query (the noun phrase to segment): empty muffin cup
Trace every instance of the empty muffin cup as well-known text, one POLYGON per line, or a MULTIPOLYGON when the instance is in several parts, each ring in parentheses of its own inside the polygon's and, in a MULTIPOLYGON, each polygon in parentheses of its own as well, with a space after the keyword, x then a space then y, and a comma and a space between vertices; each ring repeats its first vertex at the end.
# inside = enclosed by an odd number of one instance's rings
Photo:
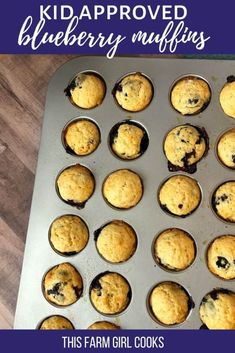
POLYGON ((51 268, 46 274, 43 279, 42 284, 42 288, 43 294, 46 300, 53 305, 60 307, 65 307, 73 304, 81 297, 83 289, 83 283, 82 278, 80 274, 74 266, 69 263, 62 263, 51 268))
POLYGON ((82 72, 76 75, 64 90, 67 97, 70 99, 71 103, 80 108, 86 109, 90 109, 94 108, 98 106, 102 103, 106 93, 106 85, 103 79, 98 73, 86 71, 87 72, 82 72))
POLYGON ((119 314, 127 308, 130 303, 131 299, 131 288, 127 280, 123 276, 118 273, 114 272, 109 272, 107 271, 96 276, 91 283, 90 288, 90 299, 92 304, 97 311, 104 315, 112 315, 119 314))
POLYGON ((179 79, 174 83, 170 93, 170 100, 172 105, 175 110, 179 112, 183 115, 193 115, 201 113, 209 105, 211 97, 211 90, 208 83, 202 78, 198 76, 194 75, 189 75, 191 76, 186 76, 179 79))
POLYGON ((132 112, 136 112, 141 111, 147 107, 150 103, 153 97, 153 92, 154 92, 152 83, 148 77, 141 73, 137 72, 138 73, 132 73, 125 76, 119 81, 116 84, 113 90, 113 95, 116 101, 120 107, 127 111, 132 112))

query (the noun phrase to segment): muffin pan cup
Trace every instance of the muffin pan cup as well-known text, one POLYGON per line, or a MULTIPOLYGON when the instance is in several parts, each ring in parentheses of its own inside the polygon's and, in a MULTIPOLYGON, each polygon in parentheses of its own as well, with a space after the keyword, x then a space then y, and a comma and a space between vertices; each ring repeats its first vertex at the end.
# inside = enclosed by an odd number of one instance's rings
MULTIPOLYGON (((53 315, 62 315, 69 319, 77 329, 85 329, 96 321, 106 320, 105 316, 97 312, 89 301, 89 289, 91 282, 97 275, 106 271, 117 272, 124 276, 130 284, 132 292, 132 300, 126 310, 121 314, 109 317, 109 321, 113 322, 123 329, 145 329, 164 328, 161 324, 154 321, 149 314, 146 303, 149 292, 157 282, 170 281, 179 283, 189 292, 195 305, 185 322, 172 328, 177 329, 199 329, 202 324, 199 315, 199 308, 202 298, 215 288, 235 289, 235 280, 225 281, 211 274, 207 267, 205 254, 209 243, 219 235, 235 233, 235 224, 224 222, 214 215, 211 204, 211 196, 216 187, 227 180, 234 180, 234 170, 222 166, 218 161, 215 151, 215 144, 221 133, 234 126, 235 120, 225 115, 220 107, 219 94, 228 76, 235 73, 235 61, 141 58, 115 58, 111 60, 101 57, 80 57, 70 61, 57 70, 49 83, 34 191, 28 230, 21 281, 15 318, 15 328, 34 329, 46 317, 53 315), (157 190, 164 180, 172 175, 168 170, 167 161, 162 148, 163 140, 169 130, 178 125, 187 123, 202 126, 206 129, 210 140, 210 148, 206 157, 198 163, 196 172, 192 175, 199 183, 202 189, 202 199, 197 211, 185 218, 173 217, 165 213, 159 205, 157 198, 157 190), (64 214, 76 214, 86 221, 89 229, 90 236, 87 246, 78 254, 69 258, 69 262, 78 268, 83 280, 83 295, 75 304, 64 308, 56 308, 44 299, 41 289, 42 278, 48 269, 64 261, 63 257, 53 251, 48 241, 48 231, 53 220, 64 214), (154 237, 162 230, 175 227, 183 229, 193 235, 197 248, 197 256, 192 266, 181 272, 171 273, 159 267, 154 261, 151 250, 154 237), (114 265, 103 260, 97 252, 93 234, 101 225, 109 222, 115 219, 120 219, 131 225, 138 235, 138 246, 134 256, 125 263, 114 265), (183 116, 173 109, 169 101, 169 92, 173 82, 183 75, 192 75, 192 73, 199 75, 209 82, 212 93, 210 104, 201 114, 190 116, 183 116), (130 169, 139 174, 143 181, 144 187, 143 197, 135 207, 124 211, 112 208, 105 201, 102 194, 102 184, 106 177, 116 169, 130 169), (80 163, 90 169, 95 177, 96 187, 93 195, 87 202, 84 208, 79 210, 64 202, 58 196, 55 189, 55 182, 59 172, 67 166, 80 163), (113 156, 108 145, 109 132, 115 124, 126 119, 135 120, 145 127, 149 137, 149 147, 139 159, 126 161, 119 160, 113 156), (150 77, 154 87, 154 97, 147 108, 137 113, 126 112, 118 106, 113 97, 112 91, 118 79, 133 71, 141 72, 150 77), (65 125, 74 118, 85 116, 98 124, 102 138, 100 145, 92 154, 81 158, 66 153, 61 141, 61 134, 65 125), (94 71, 100 74, 106 82, 107 91, 103 103, 95 109, 84 110, 74 106, 64 94, 64 90, 72 78, 81 71, 94 71)), ((173 327, 163 326, 166 330, 173 327)))

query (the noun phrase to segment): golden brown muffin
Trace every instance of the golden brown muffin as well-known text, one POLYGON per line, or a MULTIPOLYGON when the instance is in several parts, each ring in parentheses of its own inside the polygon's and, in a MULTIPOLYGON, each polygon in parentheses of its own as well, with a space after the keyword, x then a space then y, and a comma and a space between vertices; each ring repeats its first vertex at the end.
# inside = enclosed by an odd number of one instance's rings
POLYGON ((202 322, 206 325, 208 329, 224 329, 235 330, 235 293, 231 291, 224 289, 216 289, 206 295, 202 300, 199 311, 202 322))
POLYGON ((106 91, 106 87, 104 82, 102 78, 98 75, 94 73, 80 73, 75 77, 65 90, 66 94, 74 104, 81 108, 90 109, 100 105, 104 99, 106 91))
POLYGON ((92 195, 94 191, 95 187, 95 180, 93 175, 89 169, 79 164, 77 164, 68 167, 62 171, 57 179, 57 183, 58 191, 62 199, 66 202, 72 205, 79 207, 83 207, 86 202, 92 195))
POLYGON ((204 110, 210 102, 211 94, 210 88, 206 81, 198 77, 194 76, 190 76, 181 79, 176 82, 172 89, 171 94, 171 102, 174 108, 182 114, 185 115, 190 115, 197 114, 204 110))
POLYGON ((134 172, 130 170, 126 169, 121 169, 111 173, 105 180, 103 184, 103 195, 106 200, 113 206, 117 208, 123 209, 127 209, 135 206, 139 202, 142 197, 143 191, 142 181, 140 177, 134 172))
POLYGON ((196 163, 202 159, 206 152, 208 148, 208 138, 206 133, 204 129, 196 126, 187 124, 174 127, 167 135, 164 142, 164 152, 168 161, 168 167, 170 171, 183 170, 187 172, 192 173, 196 171, 196 163))
POLYGON ((212 204, 215 211, 218 216, 224 220, 230 222, 235 222, 235 181, 228 181, 218 187, 214 193, 212 199, 212 204))
POLYGON ((207 256, 207 262, 209 270, 214 274, 224 279, 230 280, 231 279, 235 279, 235 235, 222 235, 224 236, 217 237, 210 245, 208 249, 207 256))
POLYGON ((159 194, 159 199, 160 205, 162 209, 172 214, 177 216, 184 217, 190 215, 199 205, 201 198, 201 192, 197 182, 193 179, 187 176, 181 175, 176 175, 171 177, 161 186, 159 194))
POLYGON ((195 243, 191 236, 186 232, 181 229, 176 228, 172 228, 164 231, 156 238, 154 245, 154 253, 156 261, 163 267, 169 270, 178 271, 184 270, 190 266, 194 260, 196 255, 196 248, 195 243))
POLYGON ((95 237, 97 249, 100 254, 108 261, 115 263, 123 262, 128 260, 134 253, 136 249, 137 245, 137 238, 135 232, 131 226, 125 222, 116 220, 107 224, 99 230, 95 232, 95 237))
POLYGON ((110 144, 111 148, 115 155, 122 159, 126 160, 130 160, 135 159, 141 156, 146 150, 148 146, 149 142, 148 136, 146 132, 142 126, 132 121, 125 121, 120 123, 119 123, 113 127, 110 133, 110 144))
POLYGON ((69 263, 62 263, 56 266, 55 266, 48 271, 43 280, 43 293, 45 297, 50 303, 55 304, 59 306, 67 306, 72 304, 76 302, 80 297, 82 293, 83 287, 83 282, 81 277, 79 273, 74 266, 69 263))
POLYGON ((221 106, 225 114, 233 118, 235 118, 235 77, 233 76, 229 76, 227 79, 228 82, 225 84, 220 93, 220 97, 219 98, 221 106))
POLYGON ((234 128, 225 132, 221 137, 217 145, 217 153, 220 160, 224 165, 230 168, 235 168, 235 128, 234 128))
POLYGON ((94 323, 87 328, 90 330, 119 330, 120 328, 120 327, 113 323, 106 321, 98 321, 94 323))
POLYGON ((167 325, 172 325, 179 324, 185 321, 189 313, 190 309, 190 305, 191 301, 189 296, 183 287, 176 283, 172 282, 162 282, 155 287, 152 291, 150 295, 150 306, 152 313, 157 320, 161 323, 167 325))
POLYGON ((72 255, 78 253, 84 249, 88 241, 89 236, 89 232, 87 227, 84 221, 80 217, 73 215, 64 215, 54 220, 50 228, 49 237, 50 242, 53 248, 60 253, 64 255, 72 255))
POLYGON ((41 323, 39 329, 42 330, 73 330, 74 328, 74 327, 70 321, 66 318, 62 316, 58 315, 54 315, 47 318, 41 323))
POLYGON ((117 314, 121 312, 126 309, 129 304, 131 297, 131 289, 128 282, 124 277, 117 273, 113 272, 105 272, 96 277, 92 282, 90 288, 90 298, 92 303, 97 310, 98 311, 103 314, 117 314))
POLYGON ((99 129, 95 123, 87 119, 78 119, 71 122, 66 128, 64 135, 64 140, 67 151, 74 153, 79 156, 84 156, 89 154, 93 152, 98 146, 100 142, 100 133, 99 129))
POLYGON ((125 110, 135 112, 140 111, 146 108, 150 103, 152 99, 153 95, 153 89, 152 85, 147 77, 146 77, 140 73, 131 74, 126 76, 115 86, 114 90, 114 94, 117 101, 120 106, 125 110))

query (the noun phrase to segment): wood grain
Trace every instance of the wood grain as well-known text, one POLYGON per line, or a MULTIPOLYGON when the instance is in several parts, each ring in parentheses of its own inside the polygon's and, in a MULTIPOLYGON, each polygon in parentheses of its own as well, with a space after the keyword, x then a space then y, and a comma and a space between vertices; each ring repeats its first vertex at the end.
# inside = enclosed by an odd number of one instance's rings
POLYGON ((0 284, 0 329, 13 327, 14 316, 23 257, 23 253, 29 215, 40 137, 41 126, 46 92, 49 79, 57 68, 74 56, 62 55, 12 55, 0 57, 0 284))

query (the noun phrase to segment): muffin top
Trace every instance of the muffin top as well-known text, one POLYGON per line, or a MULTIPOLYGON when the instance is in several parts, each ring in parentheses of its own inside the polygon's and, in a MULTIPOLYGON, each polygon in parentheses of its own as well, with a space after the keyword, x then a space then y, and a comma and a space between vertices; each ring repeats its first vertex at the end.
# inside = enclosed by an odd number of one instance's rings
POLYGON ((217 237, 211 244, 208 249, 207 256, 207 260, 208 266, 211 272, 220 277, 227 280, 235 278, 235 235, 222 235, 224 236, 217 237))
POLYGON ((201 198, 201 192, 196 180, 193 179, 187 176, 181 175, 176 175, 171 177, 161 186, 159 194, 159 201, 162 208, 166 211, 174 215, 183 217, 188 215, 192 213, 198 206, 200 202, 201 198))
POLYGON ((181 286, 176 283, 172 282, 162 282, 153 289, 150 296, 150 306, 153 314, 158 321, 166 325, 170 325, 179 324, 185 321, 189 313, 189 306, 190 300, 188 295, 186 291, 181 286))
POLYGON ((122 123, 115 129, 113 138, 111 142, 111 147, 113 151, 119 158, 127 160, 136 159, 145 151, 146 147, 142 148, 142 142, 145 142, 143 138, 146 134, 144 129, 132 123, 125 122, 127 123, 122 123))
POLYGON ((57 184, 59 193, 62 199, 71 204, 82 207, 86 201, 90 198, 94 191, 95 186, 95 182, 94 177, 89 169, 79 164, 70 166, 62 171, 57 179, 57 184))
POLYGON ((67 126, 64 136, 66 148, 69 152, 71 151, 77 155, 82 156, 87 155, 91 153, 96 149, 100 142, 100 132, 96 124, 86 119, 79 119, 72 122, 67 126))
POLYGON ((153 88, 150 82, 145 76, 140 73, 134 73, 136 74, 131 74, 124 77, 118 84, 114 89, 115 97, 118 103, 123 109, 134 112, 140 111, 147 107, 152 100, 153 92, 153 88))
POLYGON ((70 305, 76 302, 80 297, 82 293, 83 288, 83 284, 82 279, 78 271, 69 263, 62 263, 50 269, 45 276, 43 283, 43 290, 45 298, 50 302, 59 306, 65 306, 70 305))
POLYGON ((172 89, 171 94, 171 102, 174 108, 182 114, 185 115, 191 115, 199 113, 206 108, 209 103, 211 96, 211 92, 209 87, 207 83, 203 79, 196 77, 187 77, 183 78, 176 82, 172 89))
POLYGON ((80 73, 75 77, 65 90, 66 95, 70 98, 72 102, 80 108, 89 109, 93 108, 101 104, 104 98, 106 91, 106 87, 104 82, 102 78, 95 74, 89 73, 80 73))
POLYGON ((117 273, 113 272, 107 272, 101 274, 94 279, 91 284, 90 291, 90 298, 92 303, 96 309, 100 312, 104 314, 117 314, 123 311, 128 305, 130 301, 130 297, 131 291, 130 287, 127 281, 124 277, 117 273))
POLYGON ((235 222, 235 181, 228 181, 218 187, 213 196, 213 206, 218 216, 224 220, 230 222, 235 222))
POLYGON ((215 289, 204 297, 201 303, 199 312, 202 322, 206 325, 208 329, 226 329, 235 330, 235 293, 228 290, 222 289, 215 289))
POLYGON ((164 150, 166 157, 168 160, 169 171, 183 170, 189 172, 196 172, 196 164, 205 154, 207 147, 207 140, 205 130, 196 126, 186 124, 175 127, 171 130, 167 135, 164 142, 164 150), (191 167, 194 166, 194 168, 191 167))
POLYGON ((220 97, 219 98, 221 106, 225 114, 233 118, 235 118, 235 81, 233 76, 232 79, 231 77, 232 82, 227 82, 222 89, 220 93, 220 97))
POLYGON ((117 263, 125 261, 129 259, 134 253, 136 249, 137 244, 137 240, 135 232, 132 227, 123 221, 116 220, 109 223, 99 230, 95 235, 97 238, 96 242, 97 248, 100 254, 108 261, 113 263, 117 263))
POLYGON ((89 235, 88 229, 86 225, 83 220, 79 217, 74 215, 64 215, 54 220, 51 226, 49 234, 49 239, 54 249, 59 252, 65 255, 70 255, 78 253, 85 248, 88 241, 89 235))
POLYGON ((141 178, 134 172, 130 170, 126 169, 121 169, 111 173, 105 180, 103 184, 103 194, 106 200, 113 206, 117 208, 123 209, 127 209, 135 206, 140 200, 142 196, 143 191, 142 182, 141 178))
POLYGON ((164 231, 157 237, 154 246, 154 251, 155 257, 158 263, 162 266, 170 270, 178 271, 183 270, 190 266, 194 260, 196 255, 196 251, 195 244, 191 236, 186 232, 180 229, 176 228, 172 228, 164 231))
POLYGON ((230 168, 235 168, 235 128, 233 128, 223 134, 219 140, 217 147, 217 153, 220 160, 224 165, 230 168))
POLYGON ((58 315, 54 315, 47 318, 42 322, 39 328, 41 330, 73 330, 74 328, 71 322, 66 318, 62 316, 58 315))
POLYGON ((113 323, 106 321, 98 321, 94 323, 87 328, 90 330, 117 330, 121 328, 113 323))

